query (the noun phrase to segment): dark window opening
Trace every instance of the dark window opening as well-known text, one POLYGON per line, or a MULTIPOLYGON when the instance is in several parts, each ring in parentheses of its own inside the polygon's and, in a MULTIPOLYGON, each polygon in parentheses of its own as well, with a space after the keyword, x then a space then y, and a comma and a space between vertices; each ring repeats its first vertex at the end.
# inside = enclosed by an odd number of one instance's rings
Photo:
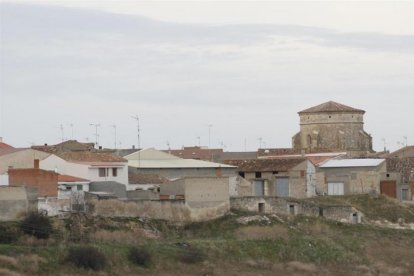
POLYGON ((112 168, 112 175, 113 177, 117 177, 117 170, 118 172, 117 168, 112 168))
POLYGON ((295 205, 289 205, 289 214, 294 215, 295 215, 295 205))
POLYGON ((273 174, 278 174, 280 172, 276 171, 273 171, 273 174))
POLYGON ((328 117, 331 118, 331 116, 328 117))
POLYGON ((255 172, 255 178, 261 178, 262 177, 262 173, 260 172, 255 172))
POLYGON ((107 172, 106 168, 99 168, 99 177, 106 177, 107 176, 107 172))
POLYGON ((390 174, 387 173, 386 176, 387 178, 390 177, 390 174))
POLYGON ((258 203, 258 210, 260 213, 264 213, 265 209, 265 203, 258 203))
POLYGON ((323 208, 319 208, 319 216, 322 217, 323 217, 323 208))
POLYGON ((245 178, 245 174, 246 173, 242 172, 237 173, 240 174, 238 175, 242 177, 245 178))

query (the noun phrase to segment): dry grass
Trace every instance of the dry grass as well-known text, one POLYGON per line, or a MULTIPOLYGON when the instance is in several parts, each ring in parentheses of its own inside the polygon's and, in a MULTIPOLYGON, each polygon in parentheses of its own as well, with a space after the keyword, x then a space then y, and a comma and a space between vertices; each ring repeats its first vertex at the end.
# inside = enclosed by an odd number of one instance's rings
POLYGON ((14 268, 18 267, 18 262, 15 258, 3 255, 0 255, 0 267, 14 267, 14 268))
POLYGON ((91 239, 95 240, 95 241, 115 243, 134 245, 147 238, 147 236, 144 230, 142 229, 136 229, 127 231, 123 230, 110 231, 106 230, 99 230, 92 235, 91 239))
POLYGON ((271 226, 248 226, 240 228, 235 231, 235 235, 238 239, 243 240, 261 240, 270 239, 287 238, 288 236, 288 230, 287 228, 280 225, 275 225, 271 226))
POLYGON ((22 275, 18 273, 10 270, 9 269, 1 268, 0 269, 0 276, 20 276, 22 275))

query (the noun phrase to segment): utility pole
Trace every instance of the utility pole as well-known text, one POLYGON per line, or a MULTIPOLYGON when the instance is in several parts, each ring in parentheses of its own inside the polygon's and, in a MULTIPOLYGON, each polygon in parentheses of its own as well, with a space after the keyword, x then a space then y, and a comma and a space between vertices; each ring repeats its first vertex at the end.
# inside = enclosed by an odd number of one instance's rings
POLYGON ((100 127, 100 123, 91 123, 88 125, 96 127, 95 128, 95 132, 94 137, 95 135, 95 146, 99 148, 98 139, 99 136, 98 131, 98 127, 100 127))
POLYGON ((115 123, 114 125, 110 125, 114 128, 114 147, 116 150, 117 146, 117 127, 115 123))

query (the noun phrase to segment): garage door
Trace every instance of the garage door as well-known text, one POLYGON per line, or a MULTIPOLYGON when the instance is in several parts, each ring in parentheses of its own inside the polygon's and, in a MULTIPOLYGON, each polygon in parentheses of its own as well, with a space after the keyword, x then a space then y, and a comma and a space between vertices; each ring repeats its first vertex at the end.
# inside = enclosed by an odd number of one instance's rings
POLYGON ((288 197, 289 195, 289 182, 288 178, 277 178, 276 181, 276 196, 283 197, 288 197))
POLYGON ((336 183, 328 183, 328 195, 344 195, 344 183, 334 182, 336 183))
POLYGON ((381 181, 380 184, 380 190, 381 194, 383 194, 393 198, 396 198, 396 181, 381 181))

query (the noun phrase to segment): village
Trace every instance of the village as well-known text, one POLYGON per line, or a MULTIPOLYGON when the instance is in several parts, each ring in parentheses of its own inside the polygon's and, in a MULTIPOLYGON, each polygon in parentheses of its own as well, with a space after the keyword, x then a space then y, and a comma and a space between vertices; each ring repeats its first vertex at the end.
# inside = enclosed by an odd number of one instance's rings
POLYGON ((0 145, 0 221, 16 221, 21 214, 36 210, 52 217, 65 217, 74 212, 81 212, 96 216, 119 217, 139 217, 165 220, 180 223, 206 221, 224 216, 232 210, 248 211, 272 214, 319 216, 347 223, 361 223, 364 214, 350 205, 319 205, 306 200, 313 198, 368 194, 373 195, 384 195, 402 202, 412 202, 414 192, 414 146, 405 146, 394 152, 375 152, 372 147, 372 138, 363 128, 365 111, 330 101, 298 112, 300 120, 300 131, 292 137, 292 148, 260 148, 256 151, 244 152, 227 152, 222 149, 191 146, 180 149, 159 150, 152 148, 111 149, 98 147, 93 143, 82 143, 72 139, 55 145, 35 145, 29 148, 15 148, 4 141, 0 145))

